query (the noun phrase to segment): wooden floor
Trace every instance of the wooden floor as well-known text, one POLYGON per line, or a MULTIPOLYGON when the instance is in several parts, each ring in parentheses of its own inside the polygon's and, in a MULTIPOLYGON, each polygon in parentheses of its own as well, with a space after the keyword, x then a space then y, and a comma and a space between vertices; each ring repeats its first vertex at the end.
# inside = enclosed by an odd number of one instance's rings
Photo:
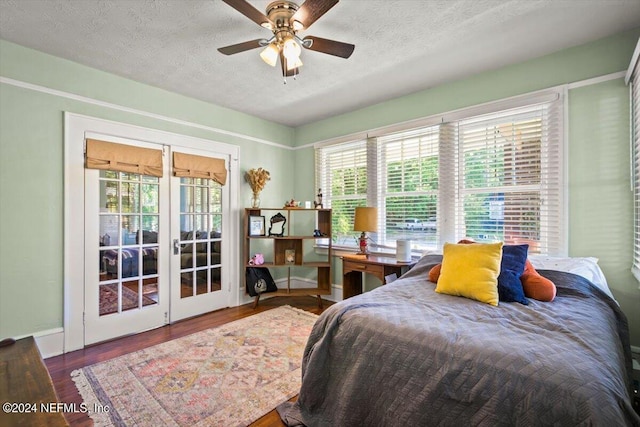
MULTIPOLYGON (((318 297, 305 296, 295 297, 277 297, 261 300, 257 308, 253 309, 251 304, 220 310, 143 333, 118 339, 95 345, 59 356, 46 359, 45 362, 53 381, 59 401, 65 403, 82 403, 82 399, 70 375, 73 370, 103 361, 187 335, 249 316, 256 313, 284 305, 288 305, 318 314, 323 311, 318 306, 318 297)), ((275 409, 252 424, 253 427, 284 426, 275 409)), ((93 422, 84 414, 80 413, 64 414, 71 426, 92 426, 93 422)), ((323 300, 324 308, 328 307, 333 302, 323 300)))

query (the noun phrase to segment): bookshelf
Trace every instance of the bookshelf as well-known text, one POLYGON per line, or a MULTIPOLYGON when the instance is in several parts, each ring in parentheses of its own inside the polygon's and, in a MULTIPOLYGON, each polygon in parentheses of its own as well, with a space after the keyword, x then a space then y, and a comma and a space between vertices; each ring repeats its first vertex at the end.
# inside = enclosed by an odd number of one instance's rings
MULTIPOLYGON (((246 208, 244 215, 244 242, 243 249, 245 272, 247 268, 268 268, 273 273, 286 272, 286 287, 279 288, 277 292, 269 292, 270 296, 288 296, 317 295, 319 306, 322 307, 321 295, 331 295, 331 257, 332 245, 331 234, 332 214, 331 209, 279 208, 246 208), (315 275, 316 287, 292 288, 292 271, 303 270, 305 275, 315 275), (282 236, 269 235, 270 219, 280 213, 286 220, 283 228, 276 231, 282 231, 282 236), (264 218, 264 235, 257 234, 256 229, 250 226, 251 220, 260 222, 260 217, 264 218), (256 253, 262 253, 265 261, 263 265, 253 265, 248 262, 256 253), (319 244, 327 248, 320 253, 316 249, 319 244), (315 229, 320 231, 320 236, 314 234, 315 229)), ((260 297, 260 293, 255 297, 254 308, 258 304, 260 297)))

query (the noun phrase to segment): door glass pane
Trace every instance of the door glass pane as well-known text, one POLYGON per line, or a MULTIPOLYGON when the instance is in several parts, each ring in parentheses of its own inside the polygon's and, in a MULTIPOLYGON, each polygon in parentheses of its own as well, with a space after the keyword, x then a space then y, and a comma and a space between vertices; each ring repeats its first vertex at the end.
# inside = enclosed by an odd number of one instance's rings
POLYGON ((210 216, 211 227, 212 235, 213 238, 218 238, 222 237, 220 232, 222 229, 222 215, 220 214, 215 214, 210 216))
POLYGON ((101 316, 110 314, 117 313, 120 305, 119 300, 119 286, 118 282, 113 284, 107 284, 99 286, 99 315, 101 316))
MULTIPOLYGON (((159 217, 156 215, 142 215, 142 244, 158 243, 158 237, 159 217)), ((138 240, 140 237, 138 235, 138 240)))
POLYGON ((194 295, 193 288, 193 271, 183 272, 180 274, 181 279, 180 283, 181 287, 181 298, 189 297, 194 295))
POLYGON ((145 279, 143 282, 143 305, 145 306, 153 304, 158 302, 158 287, 157 280, 153 279, 145 279), (151 302, 148 301, 151 300, 151 302))
MULTIPOLYGON (((206 233, 207 227, 207 216, 205 215, 196 215, 194 216, 195 222, 194 227, 197 232, 196 234, 196 238, 200 238, 199 237, 203 231, 206 233)), ((206 234, 205 237, 206 239, 206 234)))
POLYGON ((158 304, 158 272, 159 188, 159 181, 157 177, 143 176, 132 173, 118 173, 110 171, 100 171, 99 246, 99 315, 113 315, 126 311, 139 309, 158 304))
POLYGON ((208 272, 205 268, 204 270, 198 270, 196 273, 196 294, 199 295, 208 293, 208 272))
POLYGON ((108 281, 113 280, 117 280, 119 276, 119 270, 118 251, 109 249, 110 250, 100 250, 100 282, 108 281))
POLYGON ((100 207, 102 212, 118 212, 119 202, 119 198, 118 181, 100 181, 100 207))
POLYGON ((123 282, 122 287, 122 311, 125 311, 139 308, 139 284, 138 280, 123 282))
POLYGON ((157 259, 158 251, 158 246, 151 246, 142 248, 143 262, 143 276, 156 275, 158 272, 158 257, 157 259))
POLYGON ((99 222, 99 232, 100 240, 99 242, 100 246, 118 246, 119 232, 118 233, 119 226, 119 221, 120 219, 118 215, 101 215, 99 222))
POLYGON ((210 268, 211 286, 211 291, 217 291, 221 290, 221 269, 220 267, 210 268))
POLYGON ((121 194, 122 212, 133 213, 140 211, 139 200, 139 184, 130 182, 122 182, 121 185, 121 194))
POLYGON ((158 213, 159 203, 158 204, 159 196, 159 186, 156 184, 143 184, 141 188, 142 188, 142 213, 158 213))
POLYGON ((122 215, 122 245, 132 245, 137 244, 137 232, 140 228, 140 215, 122 215))
POLYGON ((209 212, 216 213, 222 213, 222 187, 216 187, 211 189, 211 196, 210 201, 209 212))
POLYGON ((206 212, 207 208, 206 204, 208 199, 208 187, 197 187, 194 189, 195 197, 194 203, 195 205, 195 212, 206 212))
POLYGON ((181 298, 204 294, 221 290, 221 249, 222 211, 222 187, 212 180, 199 178, 182 178, 180 182, 180 205, 181 284, 181 298))

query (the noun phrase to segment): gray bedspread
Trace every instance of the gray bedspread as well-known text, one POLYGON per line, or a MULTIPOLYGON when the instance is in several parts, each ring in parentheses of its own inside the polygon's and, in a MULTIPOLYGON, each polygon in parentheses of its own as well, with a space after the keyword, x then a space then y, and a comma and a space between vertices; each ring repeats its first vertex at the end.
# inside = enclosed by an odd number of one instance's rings
POLYGON ((297 402, 280 404, 278 411, 286 425, 329 426, 563 426, 584 425, 607 426, 640 426, 640 420, 630 404, 630 381, 631 363, 626 318, 614 301, 585 279, 572 274, 553 271, 540 271, 557 284, 557 298, 549 304, 532 300, 528 307, 517 303, 501 303, 496 307, 464 298, 434 293, 435 285, 428 281, 428 271, 441 257, 427 256, 399 280, 329 307, 319 318, 310 336, 303 359, 302 387, 297 402))

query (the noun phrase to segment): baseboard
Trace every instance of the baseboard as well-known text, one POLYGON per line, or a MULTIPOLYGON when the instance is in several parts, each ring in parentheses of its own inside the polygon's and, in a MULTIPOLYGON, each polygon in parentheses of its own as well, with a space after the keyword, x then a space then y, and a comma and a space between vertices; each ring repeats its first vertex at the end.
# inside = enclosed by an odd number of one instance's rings
POLYGON ((30 336, 33 336, 43 359, 63 354, 64 350, 64 329, 60 327, 48 330, 41 331, 16 337, 14 337, 16 340, 30 336))

